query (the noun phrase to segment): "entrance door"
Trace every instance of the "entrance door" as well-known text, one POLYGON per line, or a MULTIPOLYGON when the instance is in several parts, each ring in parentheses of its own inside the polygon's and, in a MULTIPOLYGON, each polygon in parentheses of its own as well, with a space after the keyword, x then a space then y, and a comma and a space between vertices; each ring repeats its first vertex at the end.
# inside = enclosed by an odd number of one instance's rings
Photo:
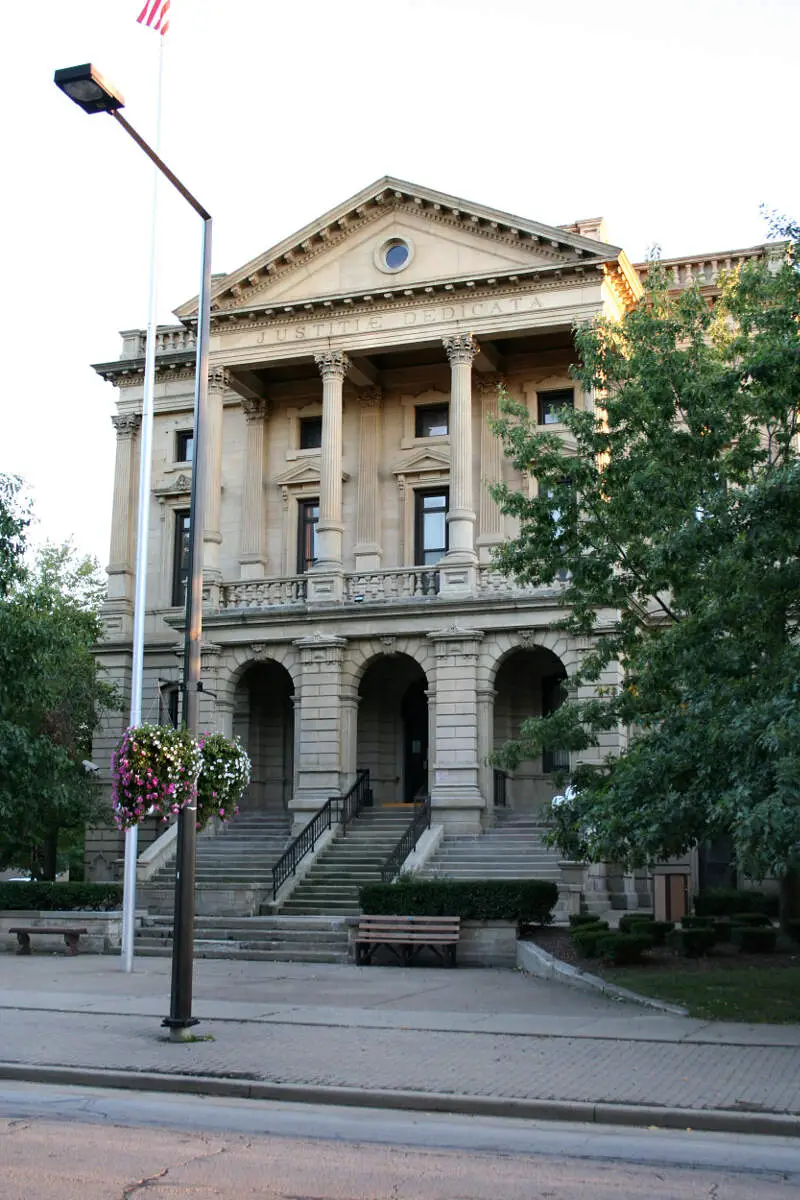
POLYGON ((404 744, 404 763, 403 798, 406 803, 413 803, 427 794, 428 788, 428 710, 424 683, 420 681, 411 685, 405 693, 402 705, 404 744))

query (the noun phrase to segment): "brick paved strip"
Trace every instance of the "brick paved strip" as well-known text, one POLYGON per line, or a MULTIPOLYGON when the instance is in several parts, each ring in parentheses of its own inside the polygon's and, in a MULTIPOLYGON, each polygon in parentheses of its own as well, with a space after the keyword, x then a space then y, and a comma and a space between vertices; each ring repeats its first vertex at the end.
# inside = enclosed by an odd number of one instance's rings
POLYGON ((624 1040, 529 1037, 427 1031, 326 1028, 280 1024, 257 1026, 208 1021, 199 1028, 215 1040, 180 1045, 168 1041, 154 1018, 60 1013, 47 1015, 17 1010, 4 1012, 0 1057, 8 1062, 213 1076, 285 1084, 565 1101, 800 1114, 800 1048, 676 1044, 624 1040))

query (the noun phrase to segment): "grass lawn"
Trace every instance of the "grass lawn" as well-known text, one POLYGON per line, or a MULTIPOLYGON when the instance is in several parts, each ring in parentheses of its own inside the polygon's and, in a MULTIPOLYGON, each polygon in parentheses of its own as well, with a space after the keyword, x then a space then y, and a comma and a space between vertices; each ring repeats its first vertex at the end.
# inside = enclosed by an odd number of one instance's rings
POLYGON ((716 964, 712 958, 706 961, 679 963, 654 967, 606 968, 601 972, 605 978, 643 994, 685 1006, 692 1017, 704 1019, 783 1024, 800 1022, 800 965, 783 966, 754 964, 745 966, 716 964))

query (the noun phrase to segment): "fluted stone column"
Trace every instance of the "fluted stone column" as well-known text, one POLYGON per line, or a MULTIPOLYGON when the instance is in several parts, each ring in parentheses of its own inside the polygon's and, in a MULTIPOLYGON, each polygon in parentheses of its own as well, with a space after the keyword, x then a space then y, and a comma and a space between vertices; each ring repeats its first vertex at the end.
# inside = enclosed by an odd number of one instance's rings
POLYGON ((382 393, 379 387, 364 389, 359 395, 360 413, 358 471, 356 498, 356 544, 354 550, 356 571, 380 570, 382 553, 380 542, 380 517, 381 513, 378 475, 380 447, 380 421, 382 393))
POLYGON ((242 579, 259 579, 266 575, 267 560, 264 545, 264 504, 263 481, 265 422, 268 412, 268 402, 263 399, 243 399, 242 404, 246 422, 246 441, 242 504, 242 527, 240 573, 242 579))
POLYGON ((222 450, 223 399, 228 383, 228 372, 220 368, 209 371, 207 415, 205 429, 201 431, 202 482, 201 510, 203 534, 203 578, 204 592, 210 592, 212 607, 218 594, 221 580, 220 551, 222 541, 221 522, 222 450))
POLYGON ((448 553, 440 566, 440 594, 454 596, 465 595, 474 591, 476 579, 475 528, 476 519, 473 496, 472 397, 472 363, 479 350, 478 342, 467 333, 445 338, 443 342, 451 367, 450 434, 451 453, 449 510, 448 514, 449 546, 448 553))
POLYGON ((492 822, 494 818, 494 768, 488 760, 494 746, 494 707, 497 694, 495 688, 478 687, 477 693, 478 763, 478 781, 480 790, 484 799, 485 811, 492 822))
POLYGON ((343 384, 349 363, 345 353, 331 350, 314 356, 323 381, 323 401, 320 479, 320 511, 318 527, 318 570, 325 570, 342 565, 342 404, 343 384))
POLYGON ((109 578, 108 601, 116 607, 132 609, 134 581, 135 537, 138 482, 138 455, 137 434, 141 424, 141 417, 138 413, 111 417, 117 437, 109 563, 107 570, 109 578))
POLYGON ((498 505, 489 492, 489 486, 500 482, 502 475, 502 442, 493 432, 489 423, 498 416, 498 388, 505 383, 501 375, 485 375, 480 377, 478 384, 481 400, 480 487, 478 536, 476 540, 480 561, 489 563, 491 556, 491 547, 503 541, 503 516, 498 505))

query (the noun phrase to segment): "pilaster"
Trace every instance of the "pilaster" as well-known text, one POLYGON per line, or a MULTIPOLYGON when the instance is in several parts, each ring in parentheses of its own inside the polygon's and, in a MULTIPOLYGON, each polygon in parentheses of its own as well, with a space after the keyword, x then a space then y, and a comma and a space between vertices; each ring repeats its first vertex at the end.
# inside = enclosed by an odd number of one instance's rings
POLYGON ((480 484, 478 537, 476 541, 480 562, 491 561, 491 548, 503 541, 503 516, 498 505, 489 492, 489 487, 502 479, 502 442, 493 432, 489 423, 498 417, 498 390, 505 382, 501 375, 481 375, 478 384, 481 401, 480 484))
POLYGON ((493 817, 494 781, 493 768, 489 760, 494 741, 494 706, 497 693, 494 688, 479 688, 477 690, 477 728, 478 750, 478 782, 487 814, 493 817))
POLYGON ((470 333, 445 338, 443 342, 451 368, 450 436, 451 444, 450 489, 450 506, 448 514, 449 546, 448 553, 440 564, 440 594, 449 598, 473 594, 476 584, 475 522, 472 480, 473 466, 472 435, 472 364, 480 346, 470 333))
POLYGON ((347 639, 331 635, 316 634, 294 641, 300 655, 301 675, 298 704, 295 711, 295 729, 296 771, 295 788, 290 807, 295 815, 295 823, 299 825, 331 796, 341 794, 343 787, 343 752, 342 662, 347 639))
POLYGON ((433 731, 431 801, 435 820, 453 831, 478 832, 485 803, 479 784, 477 671, 479 645, 484 635, 482 631, 452 625, 446 629, 428 633, 436 660, 435 722, 433 731))
POLYGON ((343 383, 349 364, 348 356, 340 351, 328 351, 314 356, 321 375, 323 387, 322 439, 320 463, 320 511, 317 529, 317 562, 308 574, 308 603, 340 602, 344 589, 342 551, 343 522, 342 517, 342 407, 343 383))
POLYGON ((141 423, 140 414, 126 414, 111 417, 117 436, 109 562, 107 569, 109 578, 107 608, 123 617, 132 614, 134 582, 135 537, 138 487, 138 433, 141 423))
POLYGON ((354 550, 356 571, 379 570, 381 566, 380 521, 381 516, 378 475, 380 451, 380 421, 382 397, 381 388, 374 387, 362 390, 359 395, 360 412, 358 469, 356 497, 356 544, 354 550))
POLYGON ((221 580, 220 553, 222 540, 221 527, 222 447, 223 405, 224 394, 228 386, 228 374, 225 369, 216 368, 209 371, 207 412, 205 428, 200 432, 202 463, 202 495, 200 501, 200 527, 203 531, 203 576, 204 594, 208 593, 208 601, 213 608, 217 606, 221 580))
POLYGON ((241 398, 246 424, 246 443, 242 501, 242 532, 240 566, 240 578, 245 579, 265 578, 267 572, 267 560, 264 545, 264 497, 263 482, 265 421, 268 415, 268 404, 266 400, 241 398))

